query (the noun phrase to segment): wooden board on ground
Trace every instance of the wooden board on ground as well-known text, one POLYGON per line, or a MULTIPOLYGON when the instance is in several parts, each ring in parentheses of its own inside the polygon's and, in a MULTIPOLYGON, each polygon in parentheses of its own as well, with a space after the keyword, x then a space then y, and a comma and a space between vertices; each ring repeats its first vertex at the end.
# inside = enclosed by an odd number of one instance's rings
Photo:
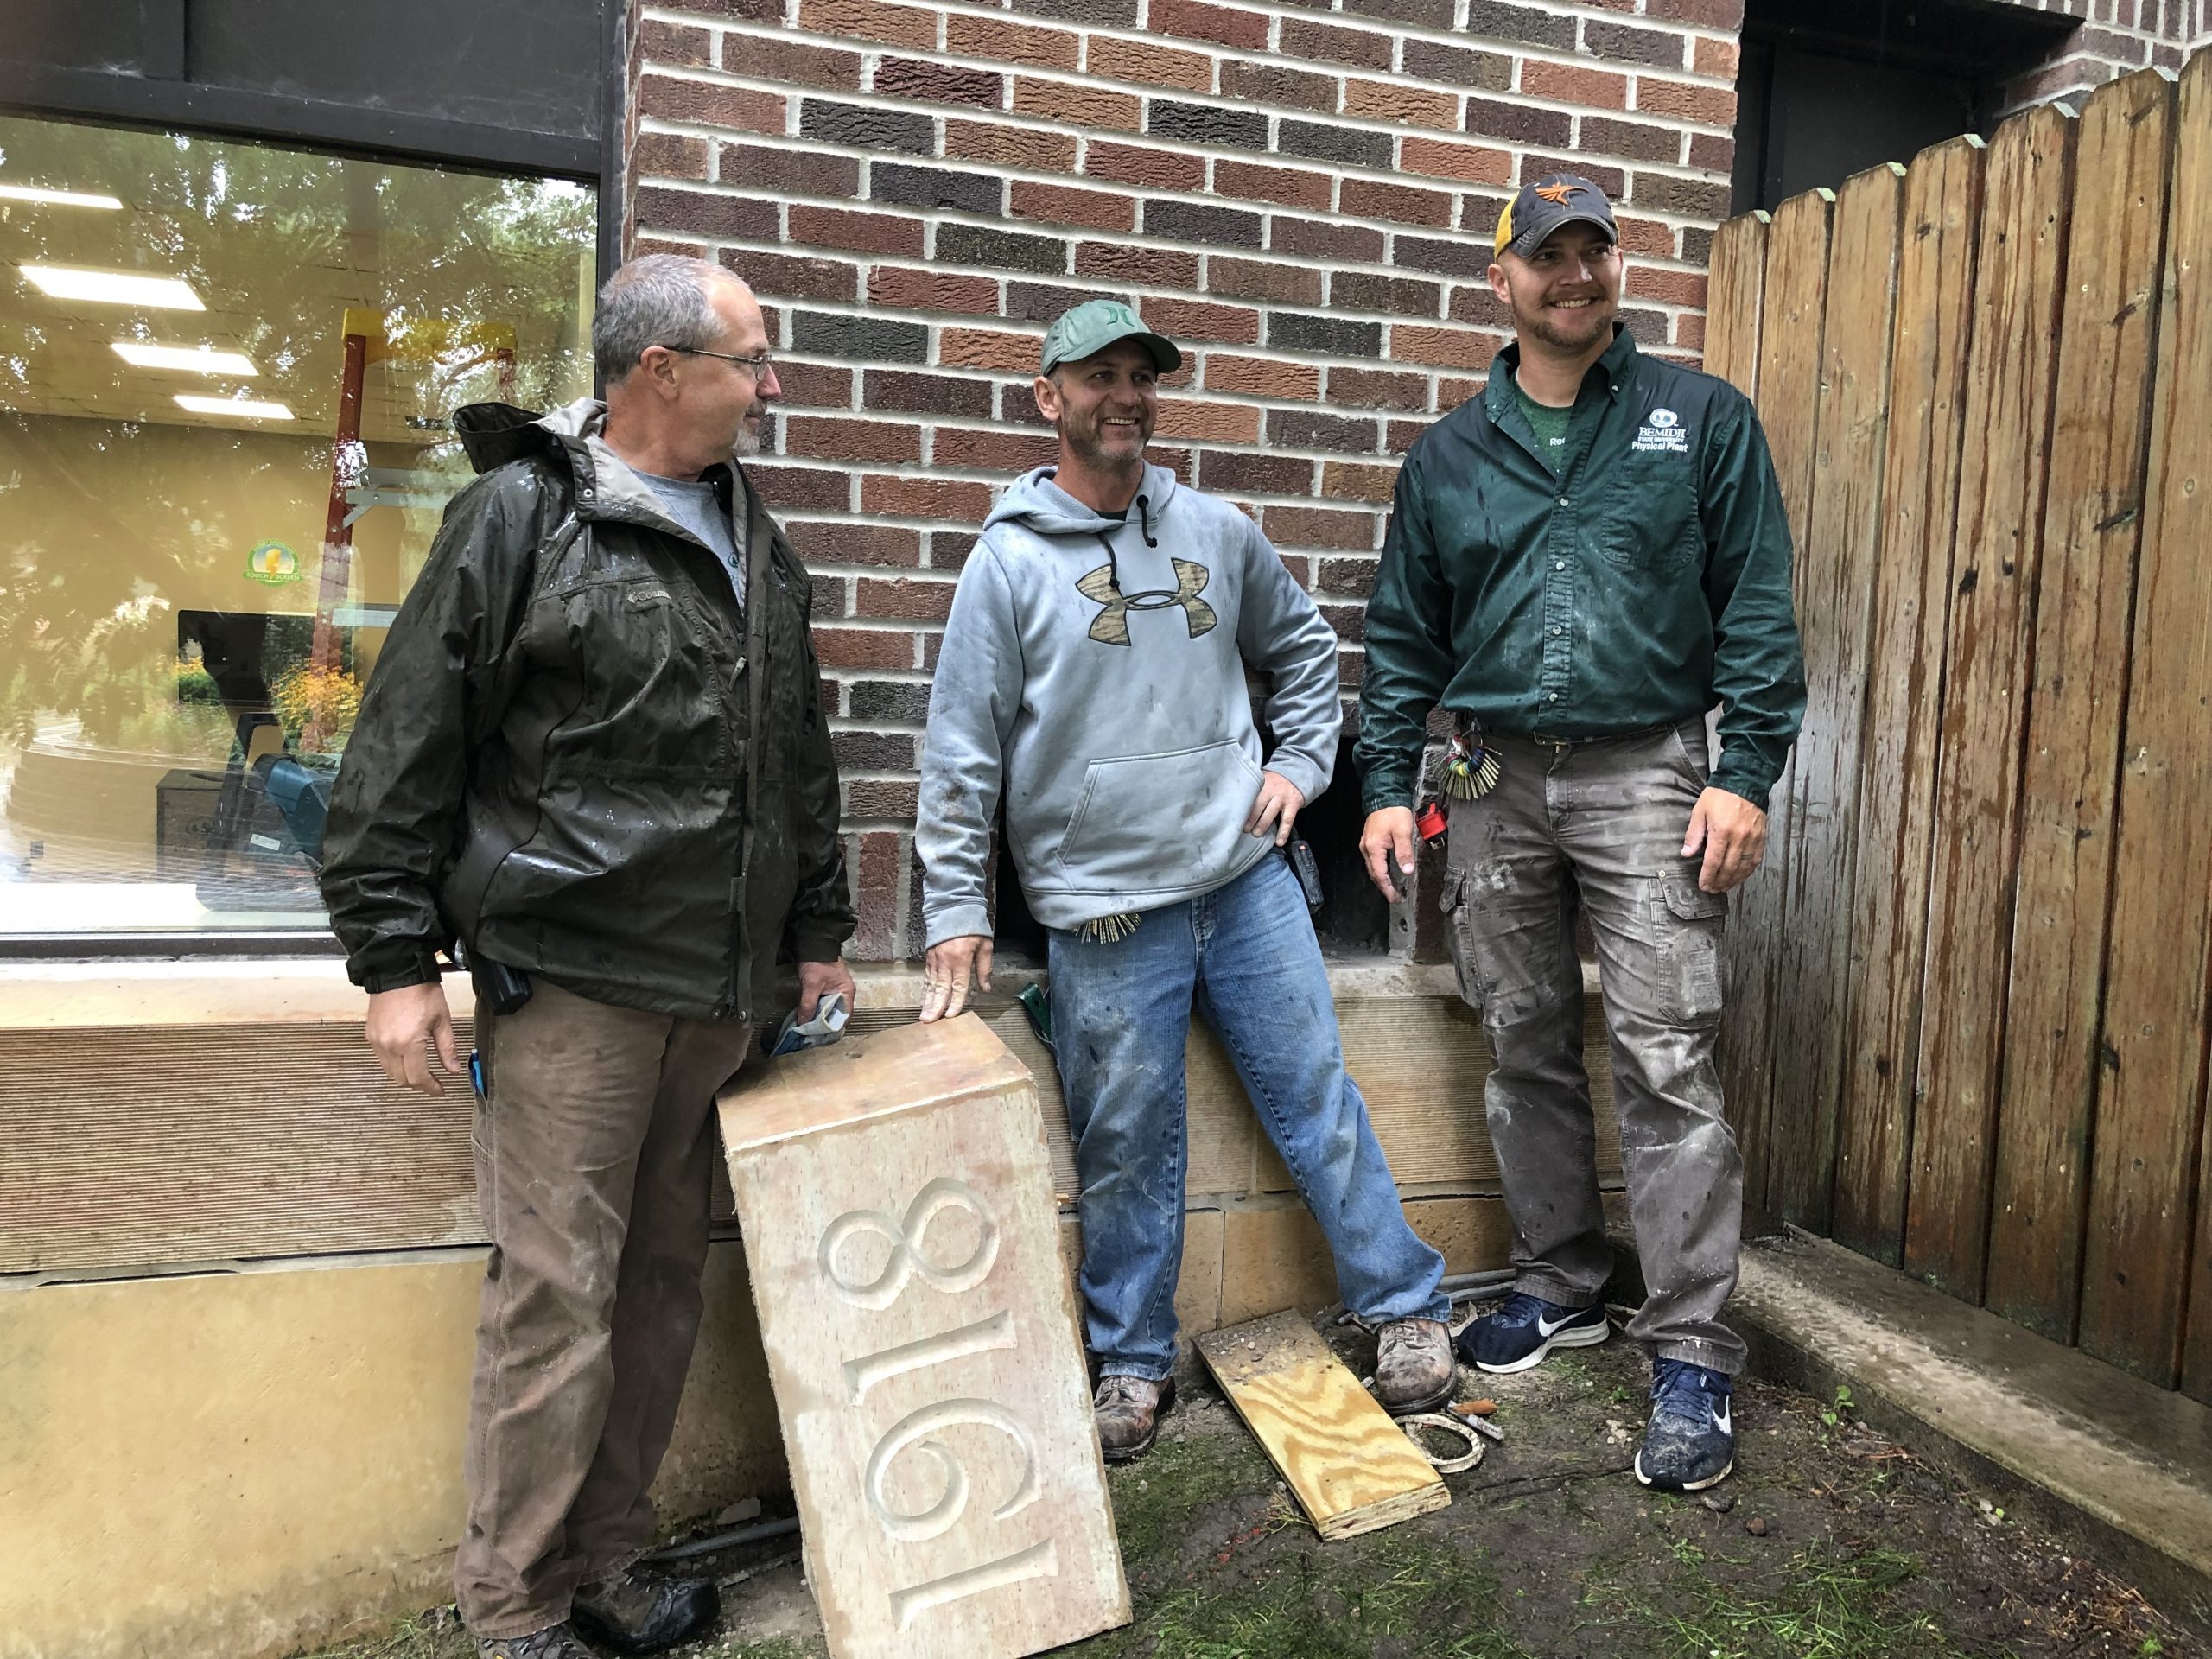
POLYGON ((768 1365, 799 1508, 809 1577, 836 1659, 1014 1659, 1128 1622, 1130 1611, 1077 1338, 1071 1292, 1059 1262, 1057 1214, 1037 1094, 1031 1075, 976 1016, 927 1027, 909 1026, 748 1069, 720 1098, 720 1118, 768 1365))
POLYGON ((1901 1258, 1923 995, 1922 975, 1945 645, 1948 631, 1976 245, 1980 234, 1986 146, 1971 134, 1923 152, 1908 168, 1891 359, 1891 413, 1883 496, 1885 526, 1876 568, 1855 857, 1858 878, 1853 911, 1833 1224, 1840 1242, 1894 1266, 1901 1258))
POLYGON ((1286 1312, 1199 1337, 1198 1351, 1236 1408, 1267 1452, 1323 1540, 1350 1538, 1450 1504, 1450 1492, 1426 1456, 1385 1413, 1301 1314, 1286 1312))
POLYGON ((2042 580, 2038 596, 2008 1008, 1991 1219, 1986 1306, 2061 1343, 2074 1338, 2092 1119, 2100 1071, 2098 1028, 2111 879, 2120 721, 2126 698, 2172 129, 2173 82, 2153 69, 2106 85, 2084 106, 2051 439, 2042 580))

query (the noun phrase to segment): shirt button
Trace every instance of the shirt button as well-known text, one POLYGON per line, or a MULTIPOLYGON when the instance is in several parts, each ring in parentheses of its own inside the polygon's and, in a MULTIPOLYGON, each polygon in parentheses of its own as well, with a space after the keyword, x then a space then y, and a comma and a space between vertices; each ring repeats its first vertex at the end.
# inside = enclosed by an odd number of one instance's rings
POLYGON ((1554 636, 1559 635, 1561 632, 1561 628, 1555 626, 1550 629, 1550 633, 1554 636))
POLYGON ((1559 700, 1559 694, 1555 693, 1548 694, 1548 701, 1555 702, 1559 700))
POLYGON ((1569 498, 1562 497, 1559 499, 1558 505, 1562 507, 1567 507, 1570 505, 1570 501, 1569 498))
POLYGON ((1566 563, 1562 560, 1555 561, 1554 567, 1555 570, 1564 570, 1566 563))

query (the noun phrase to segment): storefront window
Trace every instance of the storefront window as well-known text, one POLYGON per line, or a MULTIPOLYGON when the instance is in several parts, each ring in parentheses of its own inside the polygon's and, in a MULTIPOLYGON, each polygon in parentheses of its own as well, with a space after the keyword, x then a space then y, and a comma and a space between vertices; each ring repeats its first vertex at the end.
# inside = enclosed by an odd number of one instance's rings
POLYGON ((324 804, 368 675, 397 605, 422 567, 445 501, 471 474, 449 427, 456 408, 492 398, 543 409, 588 394, 596 204, 589 186, 337 158, 252 143, 0 117, 0 944, 11 936, 324 928, 315 886, 324 804))

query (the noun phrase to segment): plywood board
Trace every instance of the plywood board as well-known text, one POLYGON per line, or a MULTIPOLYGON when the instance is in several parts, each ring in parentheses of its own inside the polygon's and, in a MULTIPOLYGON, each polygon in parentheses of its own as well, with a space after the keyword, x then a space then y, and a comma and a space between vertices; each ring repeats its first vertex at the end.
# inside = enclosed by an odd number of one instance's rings
POLYGON ((980 1659, 1033 1654, 1126 1622, 1130 1613, 1058 1237, 1041 1116, 1029 1074, 976 1015, 870 1035, 747 1071, 720 1099, 721 1123, 800 1517, 810 1582, 836 1659, 925 1654, 980 1659))
POLYGON ((1992 1205, 1986 1306, 2057 1341, 2072 1341, 2077 1306, 2092 1115, 2099 1077, 2098 1033, 2112 868, 2120 721, 2125 702, 2147 445, 2172 129, 2173 82, 2148 70, 2100 88, 2082 111, 2050 466, 2020 829, 2020 849, 1992 1205))
POLYGON ((2044 524, 2044 489, 2077 122, 2063 106, 2045 105, 2007 120, 1990 146, 1968 378, 1967 411, 1936 798, 1936 813, 1924 976, 1930 1012, 1923 1023, 1904 1253, 1905 1266, 1971 1302, 1982 1296, 2017 853, 2021 764, 2044 524))
POLYGON ((1965 404, 1965 388, 1986 153, 1981 139, 1968 135, 1923 152, 1908 168, 1891 357, 1891 416, 1883 489, 1881 542, 1873 575, 1867 710, 1864 726, 1833 1226, 1839 1240, 1893 1266, 1901 1259, 1921 1014, 1929 869, 1965 404))
MULTIPOLYGON (((1771 454, 1794 540, 1802 546, 1812 493, 1833 193, 1819 189, 1791 199, 1777 209, 1769 232, 1758 371, 1758 409, 1771 454)), ((1763 1209, 1770 1201, 1769 1165, 1790 1152, 1775 1147, 1770 1135, 1774 982, 1786 912, 1789 772, 1787 766, 1770 795, 1768 852, 1761 868, 1737 891, 1726 937, 1729 997, 1719 1037, 1717 1058, 1725 1100, 1743 1147, 1746 1203, 1763 1209)))
POLYGON ((1198 1344, 1203 1358, 1325 1541, 1350 1537, 1449 1505, 1449 1491, 1426 1456, 1379 1406, 1302 1315, 1290 1311, 1202 1336, 1198 1344))
POLYGON ((2207 734, 2212 685, 2212 424, 2205 402, 2212 382, 2212 54, 2199 53, 2179 84, 2166 269, 2158 327, 2157 380, 2119 794, 2119 836, 2101 1052, 2106 1068, 2097 1107, 2080 1329, 2082 1348, 2164 1385, 2175 1381, 2188 1306, 2186 1387, 2200 1397, 2212 1396, 2212 1281, 2206 1270, 2207 1207, 2200 1198, 2209 954, 2212 948, 2212 779, 2207 734))
POLYGON ((1872 575, 1883 520, 1880 505, 1890 413, 1890 365, 1904 168, 1891 163, 1855 175, 1841 188, 1834 216, 1811 505, 1796 554, 1795 597, 1807 672, 1808 703, 1782 816, 1786 847, 1769 846, 1785 874, 1785 930, 1777 944, 1772 1044, 1789 1061, 1774 1066, 1770 1116, 1773 1147, 1766 1205, 1788 1222, 1824 1233, 1828 1229, 1835 1159, 1853 884, 1861 734, 1866 695, 1872 575))

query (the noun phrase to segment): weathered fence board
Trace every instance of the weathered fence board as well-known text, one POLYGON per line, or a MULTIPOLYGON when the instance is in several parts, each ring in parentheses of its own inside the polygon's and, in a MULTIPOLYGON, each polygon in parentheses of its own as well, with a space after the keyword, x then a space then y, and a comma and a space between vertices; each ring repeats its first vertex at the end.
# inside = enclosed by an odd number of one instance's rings
POLYGON ((2192 1256, 2199 1265, 2188 1350, 2191 1392, 2212 1390, 2212 1287, 2206 1286, 2202 1224, 2192 1214, 2200 1167, 2209 944, 2212 944, 2212 422, 2206 410, 2212 387, 2212 54, 2199 54, 2183 77, 2178 97, 2169 255, 2158 327, 2158 362, 2120 791, 2117 860, 2102 1034, 2104 1066, 2095 1128, 2080 1328, 2082 1347, 2158 1382, 2171 1383, 2180 1360, 2192 1256))
POLYGON ((1794 588, 1808 670, 1808 707, 1789 780, 1784 903, 1789 923, 1778 944, 1772 1031, 1776 1053, 1790 1058, 1774 1066, 1771 1093, 1769 1205, 1788 1221, 1824 1232, 1829 1225, 1849 945, 1861 727, 1866 702, 1872 570, 1881 525, 1879 505, 1890 410, 1890 360, 1904 167, 1889 163, 1849 179, 1837 198, 1826 311, 1812 496, 1794 588))
POLYGON ((1707 372, 1728 381, 1749 397, 1756 395, 1770 215, 1754 212, 1723 224, 1716 233, 1712 251, 1707 294, 1708 310, 1703 365, 1707 372))
MULTIPOLYGON (((1811 495, 1833 194, 1821 189, 1793 199, 1778 210, 1769 230, 1764 308, 1758 351, 1758 405, 1791 524, 1802 525, 1811 495)), ((1769 1203, 1768 1166, 1775 1155, 1766 1127, 1770 1124, 1772 984, 1783 915, 1789 774, 1786 770, 1771 793, 1768 858, 1738 892, 1728 934, 1729 979, 1734 991, 1719 1036, 1719 1061, 1724 1091, 1745 1128, 1745 1199, 1759 1206, 1769 1203)))
POLYGON ((2061 1342, 2072 1340, 2077 1303, 2113 839, 2112 830, 2145 461, 2171 131, 2173 84, 2154 70, 2102 87, 2082 111, 2052 434, 2028 737, 1988 1258, 1987 1306, 2061 1342))
POLYGON ((1924 151, 1908 169, 1891 362, 1891 420, 1884 480, 1881 546, 1873 578, 1873 620, 1857 836, 1856 869, 1834 1224, 1839 1240, 1893 1265, 1900 1261, 1922 1001, 1922 966, 1934 814, 1933 773, 1938 741, 1972 306, 1986 152, 1981 140, 1969 135, 1924 151))
POLYGON ((1940 753, 1925 982, 1941 1002, 1923 1021, 1904 1255, 1907 1267, 1969 1300, 1981 1297, 2016 852, 2020 767, 2044 506, 2046 453, 2076 122, 2062 106, 2043 106, 2005 123, 1990 149, 1961 485, 1961 512, 1940 753))

